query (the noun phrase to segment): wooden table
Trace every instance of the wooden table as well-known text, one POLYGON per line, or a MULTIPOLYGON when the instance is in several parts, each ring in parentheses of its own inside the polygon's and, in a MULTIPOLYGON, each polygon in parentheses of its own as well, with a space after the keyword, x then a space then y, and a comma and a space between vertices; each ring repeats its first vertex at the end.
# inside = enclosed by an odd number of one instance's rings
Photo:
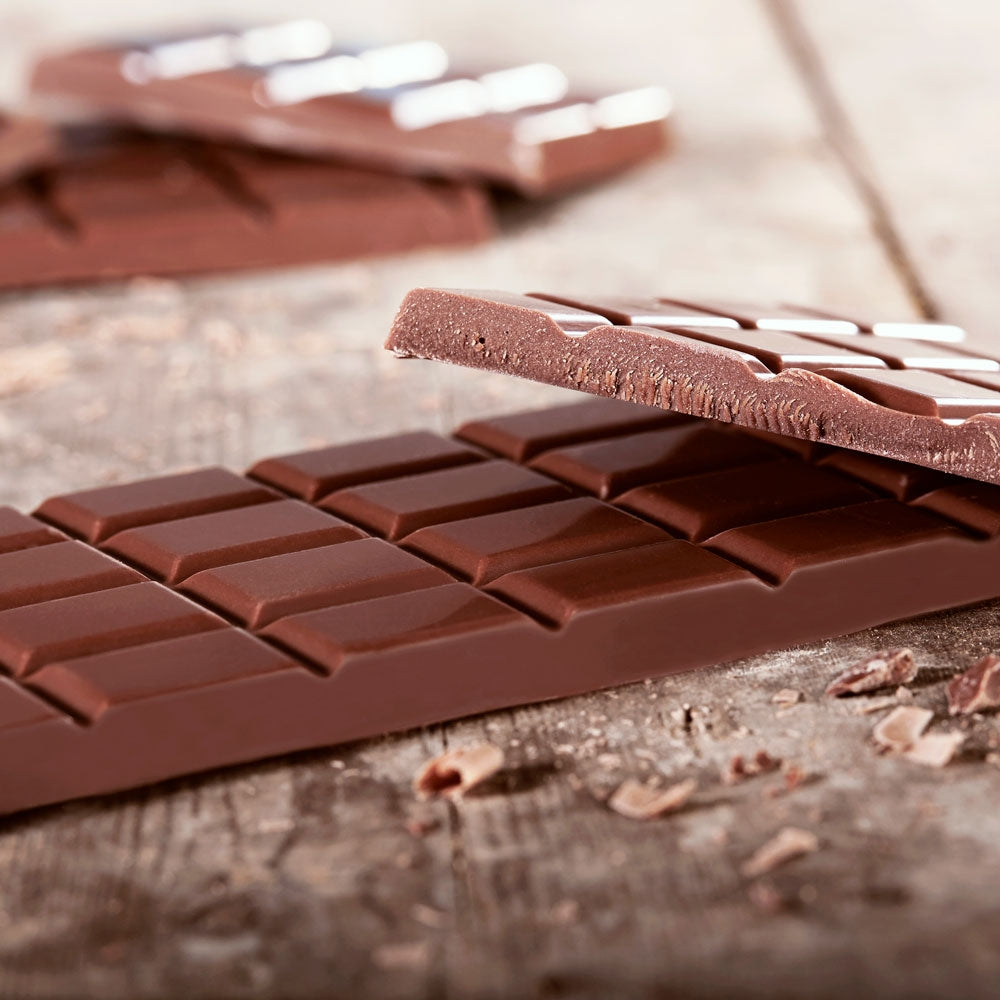
MULTIPOLYGON (((999 972, 1000 770, 989 762, 1000 720, 976 720, 962 759, 939 771, 875 754, 868 737, 874 720, 821 697, 826 681, 841 667, 884 645, 910 645, 924 669, 911 690, 946 729, 942 681, 1000 643, 999 602, 545 707, 531 707, 10 819, 0 825, 0 994, 36 997, 695 997, 994 996, 999 972), (416 803, 411 775, 432 754, 485 739, 505 749, 507 769, 479 793, 455 803, 416 803), (682 814, 641 824, 612 813, 602 800, 625 777, 698 778, 701 790, 682 814), (718 775, 734 753, 762 749, 797 763, 815 778, 788 796, 768 797, 769 778, 726 787, 718 775), (821 849, 766 876, 766 889, 752 889, 739 866, 754 850, 787 824, 816 832, 821 849), (782 711, 770 700, 783 687, 804 691, 805 702, 782 711), (410 819, 433 827, 422 837, 407 831, 410 819)), ((29 507, 49 493, 216 461, 240 467, 259 455, 420 425, 444 429, 467 417, 569 399, 569 392, 389 357, 379 348, 397 302, 408 287, 425 284, 674 292, 825 303, 876 316, 935 316, 967 324, 985 347, 993 334, 1000 201, 997 196, 1000 7, 984 0, 949 7, 933 0, 822 0, 530 3, 385 0, 343 11, 346 35, 434 36, 490 59, 556 59, 581 76, 663 81, 673 88, 679 108, 677 153, 619 180, 549 205, 508 210, 501 239, 476 249, 262 275, 6 295, 0 303, 0 501, 29 507)), ((10 94, 31 47, 67 36, 148 27, 143 4, 0 3, 1 81, 10 94)), ((235 5, 174 0, 160 19, 231 13, 235 5)), ((249 2, 238 9, 274 17, 273 4, 249 2)))

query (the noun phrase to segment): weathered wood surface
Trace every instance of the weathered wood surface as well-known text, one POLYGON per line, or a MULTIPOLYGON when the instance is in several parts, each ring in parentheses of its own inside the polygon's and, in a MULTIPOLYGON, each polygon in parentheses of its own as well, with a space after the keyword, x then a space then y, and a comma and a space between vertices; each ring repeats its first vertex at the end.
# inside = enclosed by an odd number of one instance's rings
MULTIPOLYGON (((913 688, 917 702, 944 716, 943 680, 1000 642, 996 603, 612 692, 508 712, 0 822, 0 996, 574 997, 992 996, 1000 969, 1000 923, 994 875, 1000 865, 999 770, 985 760, 1000 734, 996 718, 975 721, 962 759, 940 772, 876 755, 866 739, 875 719, 821 698, 824 684, 841 667, 884 645, 910 645, 926 670, 913 688), (457 804, 415 802, 409 780, 427 756, 486 739, 504 747, 509 764, 498 778, 457 804), (625 777, 698 778, 701 790, 682 814, 641 824, 609 812, 602 799, 625 777), (739 865, 784 825, 814 830, 821 849, 765 878, 786 909, 763 913, 739 865), (774 776, 727 788, 717 777, 733 753, 764 749, 798 763, 815 778, 788 796, 767 797, 774 776), (781 711, 769 699, 787 686, 805 692, 805 702, 781 711), (407 832, 412 818, 437 822, 423 838, 407 832)), ((922 288, 947 317, 987 323, 994 304, 987 260, 998 230, 990 187, 999 159, 988 113, 1000 82, 974 53, 988 53, 990 4, 961 20, 937 5, 837 3, 644 2, 613 9, 595 0, 550 5, 516 2, 407 4, 387 0, 332 13, 322 2, 296 8, 346 19, 345 34, 432 35, 492 57, 557 58, 579 73, 661 80, 675 89, 681 114, 677 155, 551 206, 509 210, 502 239, 479 249, 277 274, 4 296, 0 310, 0 501, 30 506, 51 492, 217 460, 238 467, 267 453, 420 425, 446 428, 467 417, 568 398, 563 391, 386 357, 379 344, 402 292, 417 284, 677 291, 824 302, 881 314, 919 315, 922 288)), ((142 4, 0 3, 0 84, 12 94, 25 48, 61 36, 149 26, 142 4)), ((175 0, 160 18, 235 13, 232 4, 175 0)), ((272 5, 256 1, 237 11, 273 15, 272 5)))

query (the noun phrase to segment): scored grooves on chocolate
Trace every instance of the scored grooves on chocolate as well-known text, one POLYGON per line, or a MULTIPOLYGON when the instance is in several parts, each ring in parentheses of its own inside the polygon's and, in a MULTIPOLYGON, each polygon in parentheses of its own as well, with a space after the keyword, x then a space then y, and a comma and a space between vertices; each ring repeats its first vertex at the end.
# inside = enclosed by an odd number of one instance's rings
POLYGON ((136 133, 77 128, 64 131, 60 149, 40 171, 0 189, 0 288, 53 282, 289 265, 402 251, 422 246, 476 242, 492 234, 492 212, 485 193, 473 185, 390 175, 248 148, 136 133))
POLYGON ((960 328, 947 324, 912 322, 862 322, 803 307, 772 308, 725 303, 678 301, 664 298, 586 297, 426 288, 410 291, 400 308, 386 346, 400 357, 420 357, 505 373, 599 395, 873 454, 1000 484, 1000 360, 971 350, 960 328))
POLYGON ((571 694, 833 635, 902 617, 1000 595, 994 566, 1000 547, 1000 489, 873 458, 853 463, 849 453, 610 401, 594 401, 467 423, 451 439, 423 432, 330 447, 259 462, 245 476, 209 468, 52 498, 31 517, 0 508, 0 747, 3 751, 0 809, 5 812, 136 785, 274 754, 350 740, 478 712, 571 694))

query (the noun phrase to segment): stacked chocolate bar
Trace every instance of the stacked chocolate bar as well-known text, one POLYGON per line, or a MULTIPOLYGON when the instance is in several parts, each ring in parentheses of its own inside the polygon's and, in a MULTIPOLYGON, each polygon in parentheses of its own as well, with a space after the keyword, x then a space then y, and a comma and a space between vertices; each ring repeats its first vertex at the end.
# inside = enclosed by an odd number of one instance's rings
POLYGON ((104 125, 103 131, 71 129, 61 135, 35 121, 0 120, 0 287, 149 274, 170 274, 297 264, 484 240, 494 231, 491 186, 509 187, 529 196, 551 195, 620 170, 663 148, 670 99, 657 87, 594 95, 576 90, 558 67, 546 64, 466 70, 435 42, 344 47, 320 21, 298 20, 270 26, 198 33, 150 41, 76 50, 41 59, 33 75, 32 96, 63 117, 104 125))

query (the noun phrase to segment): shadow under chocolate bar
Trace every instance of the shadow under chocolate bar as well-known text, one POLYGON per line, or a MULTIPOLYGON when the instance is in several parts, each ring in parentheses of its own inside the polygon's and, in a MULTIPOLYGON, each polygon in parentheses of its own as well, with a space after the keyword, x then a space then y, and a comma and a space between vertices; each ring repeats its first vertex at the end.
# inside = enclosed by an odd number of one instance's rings
POLYGON ((705 417, 807 441, 821 442, 1000 484, 1000 360, 971 350, 960 327, 932 322, 865 322, 801 306, 772 307, 675 299, 429 289, 410 291, 397 315, 386 347, 402 357, 418 357, 500 372, 670 411, 705 417))
POLYGON ((470 243, 487 238, 493 229, 492 210, 485 192, 472 185, 408 178, 250 149, 138 133, 68 129, 57 164, 0 189, 0 288, 60 282, 285 266, 393 253, 426 246, 470 243))
POLYGON ((0 185, 52 161, 57 154, 58 142, 55 130, 41 120, 0 111, 0 185))
POLYGON ((31 517, 0 507, 0 811, 6 813, 302 749, 327 745, 685 670, 1000 595, 1000 489, 906 465, 616 402, 595 401, 468 423, 451 437, 415 432, 267 459, 244 475, 210 468, 51 498, 31 517))
POLYGON ((536 196, 571 187, 623 168, 663 149, 670 99, 656 86, 586 97, 574 91, 561 69, 545 62, 466 74, 440 45, 427 41, 371 47, 336 45, 330 28, 314 20, 298 20, 265 27, 214 31, 141 43, 81 49, 43 58, 35 68, 32 89, 36 96, 61 99, 115 120, 213 138, 234 139, 288 151, 347 158, 404 172, 484 179, 536 196))

